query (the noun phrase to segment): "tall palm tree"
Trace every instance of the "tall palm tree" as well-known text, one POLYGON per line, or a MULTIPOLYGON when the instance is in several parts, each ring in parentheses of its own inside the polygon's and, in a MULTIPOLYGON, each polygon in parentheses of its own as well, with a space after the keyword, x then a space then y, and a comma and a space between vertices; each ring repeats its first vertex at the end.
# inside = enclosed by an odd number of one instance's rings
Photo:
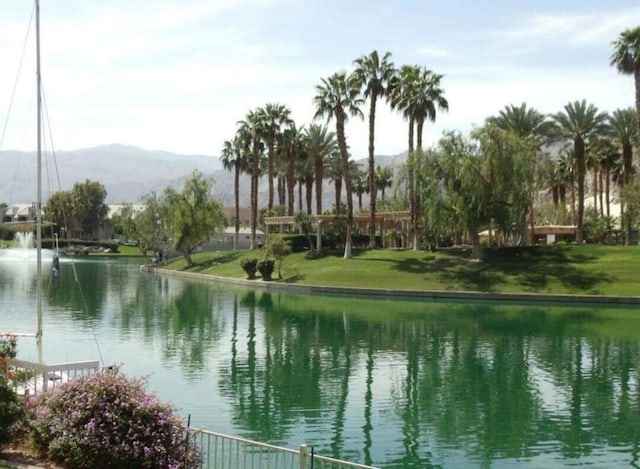
POLYGON ((335 153, 337 149, 337 143, 335 133, 328 130, 326 126, 321 126, 317 124, 311 124, 306 131, 305 146, 307 154, 313 159, 314 165, 315 194, 316 196, 316 215, 322 214, 322 193, 324 176, 324 172, 331 154, 335 153))
POLYGON ((239 174, 247 168, 246 159, 243 154, 241 141, 237 136, 232 140, 225 140, 221 154, 221 158, 224 169, 234 172, 234 187, 235 223, 234 251, 237 249, 238 242, 240 217, 239 216, 239 174))
POLYGON ((585 147, 590 139, 603 133, 606 128, 607 115, 598 111, 597 107, 592 104, 587 105, 586 100, 569 103, 564 106, 564 112, 555 113, 552 117, 555 127, 555 133, 560 140, 571 140, 573 144, 574 156, 576 164, 576 172, 578 187, 577 232, 576 241, 581 244, 583 240, 584 202, 584 183, 586 170, 585 147))
POLYGON ((291 111, 286 106, 276 103, 267 103, 264 107, 258 109, 258 116, 261 123, 261 127, 267 147, 268 183, 268 209, 271 210, 273 206, 274 192, 274 171, 275 147, 277 139, 283 127, 289 125, 292 121, 290 117, 291 111))
POLYGON ((327 177, 334 185, 334 200, 335 212, 337 215, 340 211, 341 205, 341 198, 343 175, 343 169, 342 162, 339 150, 337 150, 331 153, 327 161, 327 165, 325 169, 325 173, 327 177))
MULTIPOLYGON (((623 186, 630 183, 633 172, 632 162, 633 158, 633 143, 638 141, 638 129, 636 125, 638 118, 637 112, 632 108, 618 109, 613 112, 608 121, 611 131, 611 135, 618 145, 622 152, 622 158, 623 176, 621 180, 623 186)), ((625 242, 628 243, 631 229, 630 220, 627 220, 627 224, 625 232, 625 242)), ((621 198, 621 214, 624 214, 624 206, 621 198)))
POLYGON ((358 198, 358 208, 360 212, 362 212, 363 206, 362 201, 362 197, 364 193, 368 192, 369 188, 367 185, 367 180, 369 179, 367 173, 363 171, 358 168, 355 173, 352 174, 351 178, 352 186, 352 190, 358 198))
POLYGON ((391 60, 391 52, 386 52, 381 59, 375 49, 369 55, 362 56, 354 61, 356 68, 353 73, 354 78, 364 97, 370 99, 369 114, 368 172, 369 176, 370 207, 370 231, 369 248, 375 248, 375 241, 376 225, 375 220, 377 191, 375 173, 375 160, 374 151, 376 105, 378 98, 389 96, 395 79, 396 71, 391 60))
POLYGON ((301 156, 302 144, 302 129, 297 127, 292 120, 283 131, 282 140, 282 152, 283 162, 286 169, 285 178, 287 197, 287 212, 288 216, 294 216, 294 203, 295 201, 294 192, 296 180, 296 166, 301 156))
POLYGON ((328 119, 334 118, 336 122, 336 133, 338 141, 338 145, 343 167, 343 175, 347 197, 347 230, 344 255, 345 259, 352 257, 351 251, 352 243, 351 237, 353 221, 353 206, 349 168, 349 156, 345 132, 345 124, 350 116, 364 117, 360 108, 364 101, 359 96, 357 84, 343 72, 338 72, 323 80, 321 84, 316 86, 316 95, 313 99, 316 110, 314 118, 320 118, 324 117, 328 119))
POLYGON ((421 200, 420 201, 421 183, 419 166, 420 158, 415 158, 413 143, 414 129, 415 124, 416 144, 418 154, 422 153, 423 126, 427 120, 434 122, 437 116, 437 110, 447 111, 449 107, 440 83, 443 76, 425 68, 416 65, 412 66, 405 65, 400 69, 397 81, 392 88, 390 99, 392 108, 397 109, 409 120, 409 151, 407 160, 409 188, 409 200, 411 216, 411 222, 414 238, 413 243, 414 249, 418 249, 418 225, 421 200))
POLYGON ((238 137, 241 142, 244 149, 250 155, 251 187, 251 244, 250 248, 253 249, 257 247, 256 237, 258 208, 258 187, 261 165, 261 160, 264 149, 264 145, 261 138, 263 134, 260 116, 257 111, 250 111, 244 120, 239 122, 238 137))
POLYGON ((620 73, 633 75, 635 83, 636 123, 638 130, 638 135, 640 135, 640 97, 640 26, 630 29, 628 29, 622 32, 617 40, 613 42, 614 51, 611 57, 611 65, 616 67, 620 73))

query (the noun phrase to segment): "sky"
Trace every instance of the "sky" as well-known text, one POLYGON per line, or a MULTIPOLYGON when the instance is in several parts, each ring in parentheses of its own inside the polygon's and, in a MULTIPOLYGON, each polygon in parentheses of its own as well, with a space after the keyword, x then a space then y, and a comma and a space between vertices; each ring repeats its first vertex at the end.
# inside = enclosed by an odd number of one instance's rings
MULTIPOLYGON (((353 60, 374 51, 391 52, 394 65, 417 64, 444 75, 442 84, 450 110, 438 114, 436 122, 425 126, 425 144, 434 144, 446 129, 467 132, 508 105, 525 102, 545 114, 559 112, 567 102, 585 99, 605 112, 634 105, 633 77, 622 75, 609 65, 613 42, 622 30, 640 25, 640 4, 635 0, 456 0, 360 0, 41 0, 41 47, 43 84, 49 133, 45 144, 61 151, 117 143, 184 154, 219 155, 224 141, 231 138, 248 111, 271 102, 287 105, 298 126, 314 122, 313 96, 322 79, 338 71, 353 71, 353 60)), ((35 150, 35 26, 29 28, 34 2, 27 0, 0 0, 0 150, 35 150)), ((396 155, 407 147, 407 123, 385 104, 379 104, 375 139, 376 155, 396 155)), ((345 128, 352 155, 357 159, 367 156, 368 129, 366 121, 351 119, 345 128)))

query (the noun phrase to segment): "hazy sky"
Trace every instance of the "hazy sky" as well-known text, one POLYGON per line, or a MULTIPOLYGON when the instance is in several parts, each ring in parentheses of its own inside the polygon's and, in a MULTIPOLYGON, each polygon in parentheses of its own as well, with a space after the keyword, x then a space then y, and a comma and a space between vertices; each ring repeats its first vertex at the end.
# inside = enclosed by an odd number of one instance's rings
MULTIPOLYGON (((119 143, 183 153, 219 154, 224 140, 233 137, 237 123, 249 110, 273 101, 289 105, 298 124, 309 124, 313 116, 312 99, 320 79, 340 70, 351 71, 353 60, 374 50, 391 52, 395 65, 419 64, 445 75, 442 82, 451 109, 425 128, 425 142, 434 143, 445 128, 467 131, 507 105, 526 103, 545 113, 557 112, 569 101, 586 99, 606 111, 634 105, 633 79, 610 68, 611 43, 623 29, 640 25, 640 6, 637 0, 537 0, 363 1, 246 0, 41 0, 42 58, 45 95, 55 148, 68 150, 102 144, 119 143)), ((0 0, 0 132, 5 121, 33 6, 30 0, 0 0)), ((34 42, 32 26, 2 149, 35 149, 34 42)), ((376 128, 376 154, 398 154, 406 149, 406 122, 382 105, 376 128)), ((367 123, 351 119, 347 126, 348 142, 356 159, 367 155, 367 123)))

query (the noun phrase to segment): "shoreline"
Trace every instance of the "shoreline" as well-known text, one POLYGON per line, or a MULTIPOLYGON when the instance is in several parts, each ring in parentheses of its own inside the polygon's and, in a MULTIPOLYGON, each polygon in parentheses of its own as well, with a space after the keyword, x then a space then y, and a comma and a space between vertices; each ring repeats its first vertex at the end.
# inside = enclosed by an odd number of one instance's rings
POLYGON ((640 305, 640 296, 614 296, 592 295, 552 294, 528 293, 501 293, 466 291, 377 289, 362 287, 343 287, 316 285, 304 285, 278 282, 277 280, 264 282, 260 279, 252 280, 232 278, 200 273, 175 271, 149 265, 141 265, 141 271, 152 273, 156 275, 164 275, 210 282, 224 283, 244 287, 260 288, 269 291, 282 291, 300 294, 310 294, 359 295, 382 298, 388 298, 414 300, 428 299, 463 300, 479 300, 525 302, 548 303, 618 305, 640 305))

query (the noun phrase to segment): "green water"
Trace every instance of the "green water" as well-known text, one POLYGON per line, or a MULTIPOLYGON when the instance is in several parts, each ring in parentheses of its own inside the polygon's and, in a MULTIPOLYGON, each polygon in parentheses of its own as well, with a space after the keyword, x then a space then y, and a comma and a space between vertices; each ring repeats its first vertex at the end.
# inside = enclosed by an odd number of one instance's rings
MULTIPOLYGON (((316 453, 392 468, 461 467, 565 467, 573 464, 606 467, 637 466, 640 437, 640 401, 638 373, 640 362, 640 316, 636 308, 605 308, 590 306, 511 305, 476 302, 400 301, 334 296, 300 296, 247 290, 140 273, 137 263, 101 261, 75 264, 83 292, 75 286, 71 263, 63 263, 59 277, 47 277, 44 353, 47 362, 101 358, 105 364, 120 364, 127 375, 147 377, 148 387, 162 399, 172 401, 182 415, 191 414, 193 425, 291 447, 304 443, 314 446, 316 453)), ((32 330, 35 324, 33 268, 0 262, 0 330, 32 330)), ((37 349, 27 338, 19 340, 19 356, 32 359, 37 349)))

